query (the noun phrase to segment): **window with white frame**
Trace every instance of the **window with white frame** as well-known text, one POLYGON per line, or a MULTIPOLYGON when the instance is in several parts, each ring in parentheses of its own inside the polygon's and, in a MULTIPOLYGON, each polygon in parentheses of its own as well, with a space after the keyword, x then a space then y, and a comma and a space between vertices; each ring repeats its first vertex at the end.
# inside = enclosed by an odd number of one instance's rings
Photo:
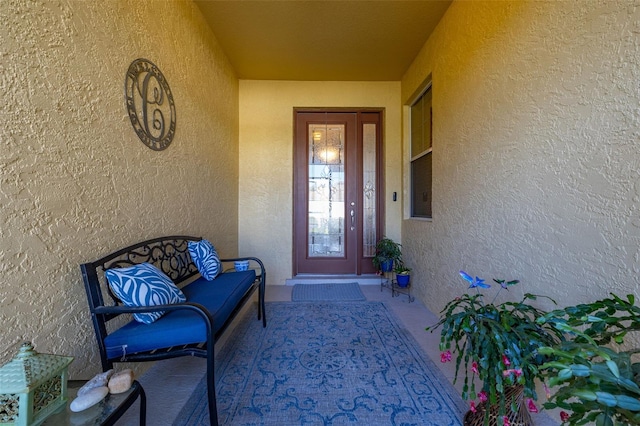
POLYGON ((426 89, 410 107, 410 134, 411 142, 410 146, 411 166, 411 217, 422 218, 432 218, 432 86, 429 82, 426 89))

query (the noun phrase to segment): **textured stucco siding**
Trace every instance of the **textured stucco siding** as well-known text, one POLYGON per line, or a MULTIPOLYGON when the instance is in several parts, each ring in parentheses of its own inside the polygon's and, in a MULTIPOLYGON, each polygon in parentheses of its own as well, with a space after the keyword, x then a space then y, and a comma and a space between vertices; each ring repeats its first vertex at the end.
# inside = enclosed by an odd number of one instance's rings
MULTIPOLYGON (((521 284, 512 289, 509 298, 519 298, 524 291, 551 296, 562 306, 591 301, 611 293, 640 295, 640 1, 454 2, 402 80, 403 103, 430 73, 433 77, 433 221, 404 220, 402 234, 405 257, 414 270, 412 280, 422 301, 432 310, 438 313, 447 301, 467 290, 458 274, 460 269, 485 278, 521 279, 521 284)), ((552 305, 542 300, 538 303, 547 308, 552 305)))
POLYGON ((143 239, 172 234, 192 234, 210 238, 224 256, 237 254, 238 154, 238 79, 192 1, 142 1, 138 0, 58 1, 4 0, 0 2, 0 118, 0 325, 0 364, 5 362, 14 354, 23 340, 33 340, 38 351, 71 355, 76 358, 70 369, 72 377, 91 377, 99 368, 99 358, 78 265, 143 239), (124 97, 125 73, 130 63, 140 56, 156 63, 167 79, 175 100, 177 120, 175 139, 165 151, 155 152, 143 145, 134 132, 126 112, 124 97))

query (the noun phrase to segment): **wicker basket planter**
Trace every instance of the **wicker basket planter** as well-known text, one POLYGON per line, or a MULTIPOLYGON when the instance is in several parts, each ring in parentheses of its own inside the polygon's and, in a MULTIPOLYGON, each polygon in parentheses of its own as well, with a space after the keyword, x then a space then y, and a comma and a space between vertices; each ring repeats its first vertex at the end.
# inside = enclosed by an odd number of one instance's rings
MULTIPOLYGON (((520 385, 507 387, 505 390, 506 417, 508 418, 508 424, 512 426, 533 426, 533 422, 529 412, 524 401, 524 387, 520 385)), ((475 412, 469 410, 464 417, 464 426, 485 426, 485 415, 487 408, 489 411, 489 417, 487 426, 503 426, 505 423, 504 419, 498 415, 499 409, 499 405, 489 405, 485 402, 478 404, 475 412)))

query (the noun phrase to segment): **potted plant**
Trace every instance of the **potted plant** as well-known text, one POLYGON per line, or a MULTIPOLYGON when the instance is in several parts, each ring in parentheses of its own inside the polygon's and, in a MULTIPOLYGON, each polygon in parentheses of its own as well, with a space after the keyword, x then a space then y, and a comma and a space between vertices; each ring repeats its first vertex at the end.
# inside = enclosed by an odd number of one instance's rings
POLYGON ((520 282, 516 280, 492 280, 500 286, 491 303, 485 303, 481 290, 492 287, 479 277, 473 278, 461 270, 460 276, 468 282, 470 289, 476 289, 476 294, 464 294, 449 302, 441 312, 439 322, 425 329, 432 332, 441 326, 440 350, 442 362, 448 362, 456 355, 455 383, 462 367, 464 371, 463 399, 470 400, 470 410, 465 417, 465 425, 489 425, 532 424, 528 410, 538 411, 533 400, 537 399, 535 381, 542 375, 538 367, 547 359, 537 349, 542 346, 550 346, 562 340, 562 332, 549 324, 535 321, 547 313, 527 303, 540 297, 527 292, 520 302, 495 303, 499 293, 520 282), (477 406, 476 399, 481 403, 477 406))
MULTIPOLYGON (((561 408, 570 412, 561 411, 560 416, 563 424, 580 425, 593 422, 597 425, 619 425, 640 424, 640 363, 635 355, 640 353, 639 349, 629 349, 618 351, 609 346, 612 342, 616 344, 623 344, 626 337, 630 336, 630 332, 640 330, 640 308, 634 305, 635 299, 633 295, 627 295, 627 301, 611 293, 610 298, 553 311, 539 319, 539 323, 553 324, 556 328, 568 334, 571 338, 551 347, 540 348, 540 352, 554 357, 553 361, 544 364, 540 367, 554 391, 548 402, 544 404, 545 408, 561 408)), ((637 334, 632 341, 638 342, 637 334)))
POLYGON ((402 261, 396 265, 394 271, 396 275, 396 279, 398 286, 402 287, 406 287, 409 285, 411 268, 405 266, 402 261))
POLYGON ((386 272, 391 272, 393 269, 393 264, 399 264, 402 262, 401 245, 386 237, 384 237, 376 243, 375 250, 375 255, 372 260, 373 264, 377 271, 386 272))

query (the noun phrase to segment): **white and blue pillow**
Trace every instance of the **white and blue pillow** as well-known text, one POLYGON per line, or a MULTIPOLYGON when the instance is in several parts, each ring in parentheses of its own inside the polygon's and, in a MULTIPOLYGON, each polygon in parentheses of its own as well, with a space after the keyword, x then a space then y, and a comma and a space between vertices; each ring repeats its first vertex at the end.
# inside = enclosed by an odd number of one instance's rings
POLYGON ((218 255, 213 245, 207 239, 203 239, 199 241, 188 241, 188 249, 192 259, 202 277, 209 281, 215 279, 222 269, 222 265, 218 255))
MULTIPOLYGON (((169 277, 153 265, 148 263, 142 263, 130 267, 109 269, 105 271, 105 275, 112 291, 126 306, 133 307, 180 303, 185 302, 186 298, 182 292, 169 277)), ((142 323, 149 324, 155 321, 163 315, 164 311, 147 313, 137 313, 133 315, 135 320, 142 323)))

